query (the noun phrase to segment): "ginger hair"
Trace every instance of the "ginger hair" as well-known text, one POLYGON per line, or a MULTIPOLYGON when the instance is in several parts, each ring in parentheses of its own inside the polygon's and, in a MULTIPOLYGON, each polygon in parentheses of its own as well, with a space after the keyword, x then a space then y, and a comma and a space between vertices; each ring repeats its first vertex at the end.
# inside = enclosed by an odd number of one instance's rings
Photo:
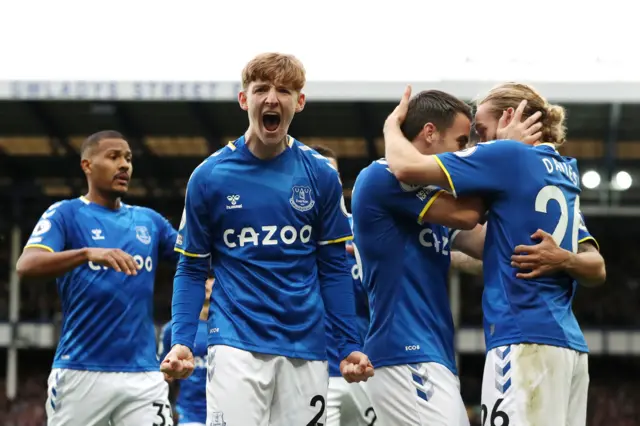
POLYGON ((542 123, 541 134, 541 142, 552 143, 559 147, 566 141, 565 110, 562 106, 551 104, 532 87, 526 84, 514 83, 503 83, 491 89, 487 95, 476 102, 477 106, 487 103, 490 105, 489 109, 494 116, 499 119, 504 111, 510 108, 516 109, 522 100, 528 100, 522 116, 525 119, 538 111, 543 112, 539 121, 542 123))
POLYGON ((292 55, 277 53, 261 53, 247 63, 242 72, 242 86, 245 91, 251 82, 258 81, 263 81, 286 87, 294 90, 300 93, 306 82, 306 71, 301 61, 292 55))

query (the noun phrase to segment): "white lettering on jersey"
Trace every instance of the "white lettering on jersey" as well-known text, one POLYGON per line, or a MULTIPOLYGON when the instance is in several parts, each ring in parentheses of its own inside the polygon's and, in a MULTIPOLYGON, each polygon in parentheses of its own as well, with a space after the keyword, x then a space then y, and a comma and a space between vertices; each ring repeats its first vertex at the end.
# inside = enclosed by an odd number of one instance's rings
POLYGON ((288 245, 294 244, 298 239, 303 243, 309 243, 312 233, 312 227, 308 225, 303 226, 299 231, 294 227, 289 225, 279 228, 273 225, 260 227, 262 232, 257 232, 251 227, 246 227, 237 232, 233 229, 226 229, 223 233, 223 240, 226 246, 230 248, 234 248, 238 246, 243 247, 250 244, 256 246, 261 245, 265 246, 270 245, 277 245, 281 243, 288 245), (274 236, 280 237, 274 239, 274 236), (262 239, 259 238, 262 234, 262 239))
POLYGON ((449 238, 443 235, 442 241, 439 240, 437 235, 433 233, 432 229, 428 228, 423 228, 419 234, 418 238, 421 245, 428 248, 433 247, 437 253, 441 253, 446 256, 450 255, 448 249, 449 238), (432 237, 433 242, 427 240, 428 238, 426 237, 429 233, 432 237))
MULTIPOLYGON (((153 262, 152 258, 148 255, 145 259, 140 255, 134 255, 133 258, 137 265, 141 268, 140 270, 144 269, 148 272, 153 272, 153 262)), ((107 270, 109 268, 105 266, 98 265, 90 261, 88 264, 91 269, 95 271, 107 270)))
POLYGON ((562 163, 555 159, 546 158, 542 158, 542 161, 548 173, 551 174, 557 171, 569 178, 574 185, 579 186, 579 181, 577 173, 573 169, 568 163, 562 163))
POLYGON ((409 346, 405 346, 405 351, 413 351, 420 350, 420 346, 418 345, 407 345, 409 346))

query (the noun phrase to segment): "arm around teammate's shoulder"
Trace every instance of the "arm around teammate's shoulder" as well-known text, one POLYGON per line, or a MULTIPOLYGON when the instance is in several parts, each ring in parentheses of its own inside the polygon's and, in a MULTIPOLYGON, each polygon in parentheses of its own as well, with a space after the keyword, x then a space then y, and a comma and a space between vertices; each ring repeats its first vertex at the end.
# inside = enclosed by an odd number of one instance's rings
POLYGON ((423 217, 423 222, 434 223, 460 230, 473 230, 483 217, 486 210, 481 199, 473 197, 464 197, 456 198, 451 194, 447 192, 442 192, 431 204, 423 217))

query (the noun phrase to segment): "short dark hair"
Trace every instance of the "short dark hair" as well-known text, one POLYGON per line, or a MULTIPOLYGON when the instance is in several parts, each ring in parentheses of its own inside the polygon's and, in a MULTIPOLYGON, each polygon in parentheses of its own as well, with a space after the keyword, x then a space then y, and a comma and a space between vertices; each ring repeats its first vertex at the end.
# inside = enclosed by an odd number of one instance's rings
POLYGON ((80 154, 83 158, 87 155, 89 151, 97 146, 102 140, 109 139, 124 139, 124 136, 120 132, 113 130, 104 130, 95 133, 87 137, 83 142, 80 149, 80 154))
POLYGON ((432 123, 441 131, 446 131, 453 123, 458 113, 464 114, 472 122, 472 111, 470 106, 463 101, 448 93, 437 90, 427 90, 419 93, 410 100, 406 118, 401 127, 403 134, 409 141, 413 141, 427 123, 432 123))
POLYGON ((321 155, 325 157, 330 158, 337 160, 337 156, 335 152, 331 149, 321 145, 315 145, 311 146, 311 148, 318 152, 321 155))

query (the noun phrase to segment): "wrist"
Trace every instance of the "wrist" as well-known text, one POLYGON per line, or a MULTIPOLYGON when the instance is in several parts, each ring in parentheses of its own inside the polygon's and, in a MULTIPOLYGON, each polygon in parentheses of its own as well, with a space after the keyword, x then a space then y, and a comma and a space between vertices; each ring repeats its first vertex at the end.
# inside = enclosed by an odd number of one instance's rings
POLYGON ((91 248, 87 247, 83 247, 85 248, 80 249, 80 253, 83 263, 89 262, 90 260, 90 254, 91 248))
POLYGON ((190 346, 184 342, 180 343, 174 343, 171 347, 171 349, 173 349, 177 347, 180 347, 188 349, 192 354, 193 352, 191 346, 190 346))
POLYGON ((568 271, 570 271, 574 269, 577 262, 577 254, 574 253, 570 251, 563 249, 561 249, 563 253, 562 254, 562 260, 560 264, 563 270, 568 271))

